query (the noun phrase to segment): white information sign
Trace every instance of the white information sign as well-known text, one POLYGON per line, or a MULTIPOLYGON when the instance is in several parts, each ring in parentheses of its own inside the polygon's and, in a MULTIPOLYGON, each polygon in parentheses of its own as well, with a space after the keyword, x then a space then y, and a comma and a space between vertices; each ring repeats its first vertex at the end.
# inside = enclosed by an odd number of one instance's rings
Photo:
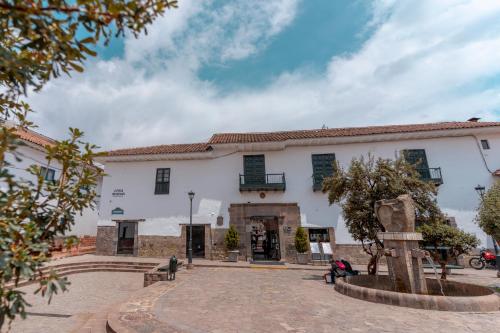
POLYGON ((330 243, 324 242, 322 243, 320 244, 322 244, 323 254, 326 255, 333 255, 332 249, 330 243))
POLYGON ((322 253, 320 251, 319 244, 316 242, 312 242, 310 243, 311 253, 316 254, 322 253))

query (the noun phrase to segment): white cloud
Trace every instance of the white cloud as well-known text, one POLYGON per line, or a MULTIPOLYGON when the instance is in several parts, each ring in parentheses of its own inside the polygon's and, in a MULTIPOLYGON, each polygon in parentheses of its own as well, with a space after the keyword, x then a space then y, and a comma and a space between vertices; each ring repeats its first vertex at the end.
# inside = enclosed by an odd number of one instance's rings
POLYGON ((298 69, 292 73, 284 73, 268 86, 252 89, 235 87, 229 94, 213 83, 201 80, 197 74, 203 64, 221 64, 249 57, 261 51, 282 31, 291 25, 300 8, 297 1, 232 1, 214 8, 211 1, 188 1, 180 3, 181 9, 168 14, 149 29, 149 35, 138 40, 127 39, 125 58, 107 61, 97 60, 88 64, 86 73, 70 79, 60 79, 47 86, 41 94, 31 96, 32 105, 39 111, 36 117, 44 133, 58 137, 64 127, 77 126, 86 130, 90 139, 108 148, 163 143, 200 141, 207 139, 214 131, 253 131, 310 128, 371 124, 463 120, 471 116, 498 120, 499 116, 492 113, 500 107, 500 87, 485 88, 478 83, 500 76, 500 3, 491 1, 374 1, 373 17, 366 27, 374 31, 360 50, 352 54, 332 58, 324 75, 315 75, 298 69))

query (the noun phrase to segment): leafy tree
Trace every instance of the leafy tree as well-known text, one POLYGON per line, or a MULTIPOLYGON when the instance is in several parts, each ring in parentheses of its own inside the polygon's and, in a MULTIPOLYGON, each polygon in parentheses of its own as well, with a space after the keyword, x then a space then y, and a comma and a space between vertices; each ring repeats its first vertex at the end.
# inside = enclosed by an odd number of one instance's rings
POLYGON ((433 261, 441 266, 441 279, 446 279, 446 266, 451 259, 455 259, 460 255, 468 252, 479 245, 479 240, 475 235, 468 233, 444 223, 429 223, 418 227, 417 231, 422 233, 425 245, 433 248, 430 251, 433 261))
POLYGON ((479 225, 486 234, 490 235, 498 242, 500 239, 500 181, 497 181, 485 194, 481 202, 476 219, 479 225))
POLYGON ((234 225, 230 225, 229 229, 228 230, 225 235, 224 241, 226 248, 230 251, 236 250, 239 246, 239 235, 234 225))
POLYGON ((308 239, 305 231, 303 227, 298 227, 295 236, 295 247, 298 253, 303 253, 307 252, 308 248, 308 239))
POLYGON ((14 289, 22 279, 40 279, 38 292, 51 298, 58 289, 65 290, 67 281, 53 273, 42 275, 41 267, 48 260, 49 246, 56 236, 64 235, 74 223, 75 214, 94 206, 95 186, 102 172, 94 163, 96 146, 82 141, 83 133, 77 129, 70 129, 70 138, 46 147, 47 163, 60 166, 60 177, 54 182, 45 182, 40 168, 34 165, 27 170, 36 178, 35 182, 23 181, 14 177, 10 171, 12 158, 19 160, 18 148, 22 143, 19 139, 18 132, 35 126, 26 119, 32 108, 22 100, 30 90, 39 91, 49 80, 62 74, 83 71, 83 62, 90 56, 96 56, 94 48, 101 43, 107 45, 113 35, 122 37, 126 31, 135 36, 146 31, 146 27, 167 9, 177 6, 177 0, 76 0, 72 1, 56 0, 0 0, 0 118, 9 120, 13 127, 2 121, 0 131, 0 251, 0 329, 7 320, 13 320, 17 315, 26 316, 25 309, 28 305, 20 291, 14 289))
POLYGON ((360 241, 364 251, 370 256, 368 267, 369 274, 376 274, 379 260, 383 253, 383 242, 377 237, 377 233, 386 231, 375 215, 374 206, 376 201, 384 199, 393 199, 403 194, 408 194, 414 200, 416 211, 416 225, 433 222, 442 221, 444 217, 436 203, 436 189, 434 185, 420 179, 419 175, 412 166, 405 162, 402 158, 394 160, 384 159, 376 159, 371 155, 367 158, 353 159, 347 171, 342 169, 337 163, 335 167, 335 172, 333 176, 325 179, 323 183, 323 191, 328 192, 328 199, 330 204, 336 203, 341 206, 346 225, 353 239, 360 241))

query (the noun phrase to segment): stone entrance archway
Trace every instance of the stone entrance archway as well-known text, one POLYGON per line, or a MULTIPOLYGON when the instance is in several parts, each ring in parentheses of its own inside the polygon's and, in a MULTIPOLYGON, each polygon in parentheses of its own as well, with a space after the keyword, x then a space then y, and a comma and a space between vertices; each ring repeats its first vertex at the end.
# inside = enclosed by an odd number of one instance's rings
POLYGON ((296 252, 294 244, 294 237, 296 230, 300 225, 300 209, 297 203, 248 203, 244 204, 231 204, 229 208, 230 221, 230 225, 234 225, 240 235, 240 254, 247 260, 252 258, 252 235, 253 225, 260 220, 270 220, 277 221, 277 230, 279 242, 279 256, 282 261, 292 262, 296 262, 296 252))

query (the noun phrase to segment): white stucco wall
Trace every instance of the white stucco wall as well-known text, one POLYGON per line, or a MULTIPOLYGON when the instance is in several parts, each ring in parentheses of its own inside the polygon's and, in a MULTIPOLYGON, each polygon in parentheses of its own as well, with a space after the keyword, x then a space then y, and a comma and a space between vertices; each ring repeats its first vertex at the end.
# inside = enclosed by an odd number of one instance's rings
MULTIPOLYGON (((8 168, 12 174, 20 179, 35 182, 38 180, 26 170, 32 165, 37 165, 51 168, 55 170, 55 179, 59 177, 61 168, 58 163, 51 162, 49 167, 45 157, 45 153, 29 145, 20 147, 16 150, 21 161, 16 160, 13 155, 7 154, 7 160, 12 166, 8 168)), ((85 209, 82 213, 75 216, 75 224, 67 234, 68 235, 82 236, 85 235, 95 236, 97 231, 98 209, 85 209)), ((100 189, 100 184, 98 188, 100 189)))
MULTIPOLYGON (((311 153, 334 153, 342 166, 347 167, 352 159, 371 153, 376 157, 393 158, 403 149, 425 149, 429 167, 441 167, 444 184, 439 187, 438 203, 444 211, 455 217, 459 226, 478 235, 485 245, 486 237, 473 221, 479 200, 474 188, 478 184, 489 187, 495 179, 486 168, 474 137, 467 136, 416 140, 404 140, 384 142, 292 147, 276 151, 263 151, 233 152, 215 147, 213 154, 222 157, 210 159, 119 162, 107 162, 105 171, 108 176, 103 179, 101 209, 99 225, 114 225, 113 220, 141 219, 138 232, 144 235, 180 235, 179 223, 189 223, 189 200, 186 192, 193 190, 196 194, 193 204, 194 223, 210 223, 215 228, 217 216, 221 215, 224 219, 224 227, 228 226, 229 217, 228 208, 231 203, 285 203, 296 202, 300 206, 303 222, 309 225, 332 226, 336 228, 336 237, 339 244, 352 242, 343 222, 338 205, 329 206, 325 194, 312 191, 312 170, 311 153), (258 192, 240 192, 238 175, 243 172, 243 156, 247 154, 265 154, 266 173, 286 173, 286 192, 266 192, 266 197, 261 199, 258 192), (157 168, 171 168, 170 181, 170 195, 154 195, 155 174, 157 168), (113 190, 123 189, 125 196, 112 197, 113 190), (111 211, 118 207, 124 210, 124 215, 112 215, 111 211)), ((484 152, 489 167, 494 170, 500 168, 500 134, 485 136, 490 142, 491 149, 484 152)))

